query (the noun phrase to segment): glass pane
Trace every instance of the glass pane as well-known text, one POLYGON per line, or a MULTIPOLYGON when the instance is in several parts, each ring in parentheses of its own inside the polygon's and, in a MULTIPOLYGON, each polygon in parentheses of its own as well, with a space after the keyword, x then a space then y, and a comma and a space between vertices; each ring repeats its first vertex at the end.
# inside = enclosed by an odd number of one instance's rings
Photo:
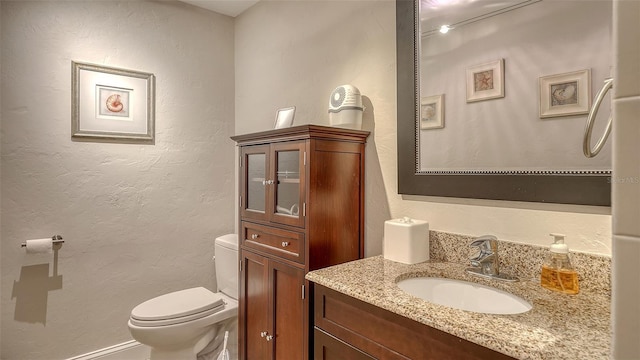
POLYGON ((247 183, 247 208, 253 210, 265 212, 265 194, 266 188, 265 184, 266 170, 265 163, 266 165, 266 154, 251 154, 247 156, 247 170, 248 176, 247 183))
POLYGON ((277 180, 276 213, 281 214, 295 216, 299 215, 300 207, 299 201, 300 177, 299 172, 300 168, 299 157, 299 150, 293 151, 281 151, 277 152, 277 180))

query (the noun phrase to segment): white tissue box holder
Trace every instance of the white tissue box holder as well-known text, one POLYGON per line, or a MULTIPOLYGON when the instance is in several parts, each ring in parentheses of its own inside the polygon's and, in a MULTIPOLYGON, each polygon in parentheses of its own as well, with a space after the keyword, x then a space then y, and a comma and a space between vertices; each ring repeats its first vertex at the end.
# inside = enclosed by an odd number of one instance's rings
POLYGON ((385 259, 406 264, 413 264, 423 262, 429 260, 429 225, 427 221, 411 219, 405 217, 401 219, 386 220, 384 225, 383 246, 383 255, 385 259))

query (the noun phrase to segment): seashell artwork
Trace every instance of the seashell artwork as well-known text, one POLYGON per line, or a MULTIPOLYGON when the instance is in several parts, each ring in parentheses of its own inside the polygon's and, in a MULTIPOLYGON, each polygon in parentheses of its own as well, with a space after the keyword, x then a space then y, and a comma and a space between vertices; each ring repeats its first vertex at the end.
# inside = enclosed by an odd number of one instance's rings
POLYGON ((590 69, 585 69, 566 73, 543 76, 539 78, 539 103, 540 107, 539 114, 540 118, 544 118, 588 114, 590 107, 590 94, 591 82, 590 69))
POLYGON ((578 92, 577 90, 578 86, 577 81, 569 82, 551 85, 551 106, 567 105, 578 104, 578 92))
POLYGON ((121 112, 123 109, 123 105, 121 101, 121 96, 118 94, 114 94, 110 96, 109 96, 106 101, 106 106, 109 111, 114 112, 121 112))
POLYGON ((423 106, 422 113, 422 119, 423 121, 427 121, 432 120, 435 114, 436 114, 435 103, 431 104, 427 104, 423 106))
POLYGON ((131 119, 131 108, 130 99, 133 90, 129 89, 119 88, 102 85, 98 85, 96 90, 97 92, 98 110, 98 115, 106 119, 129 120, 131 119))

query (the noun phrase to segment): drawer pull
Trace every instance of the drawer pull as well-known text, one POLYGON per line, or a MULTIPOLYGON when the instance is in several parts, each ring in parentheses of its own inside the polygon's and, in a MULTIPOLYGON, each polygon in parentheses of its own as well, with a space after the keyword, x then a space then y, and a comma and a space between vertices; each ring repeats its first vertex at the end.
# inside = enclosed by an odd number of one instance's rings
POLYGON ((252 234, 251 237, 251 239, 255 240, 256 239, 260 236, 257 234, 252 234))
POLYGON ((267 341, 271 341, 273 339, 273 335, 267 335, 266 338, 267 341))
POLYGON ((289 246, 289 242, 283 241, 281 244, 283 248, 289 246))
POLYGON ((266 337, 267 336, 267 332, 261 332, 260 335, 262 337, 266 337))

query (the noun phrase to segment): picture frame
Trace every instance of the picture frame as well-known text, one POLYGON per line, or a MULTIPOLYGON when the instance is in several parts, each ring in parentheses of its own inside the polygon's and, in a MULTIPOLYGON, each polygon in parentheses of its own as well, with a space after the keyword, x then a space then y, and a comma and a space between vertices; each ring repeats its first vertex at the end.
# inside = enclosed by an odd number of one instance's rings
POLYGON ((278 109, 276 113, 276 117, 274 127, 274 129, 287 128, 292 126, 294 120, 295 110, 295 105, 294 107, 290 107, 278 109))
POLYGON ((587 114, 591 106, 591 73, 590 69, 582 70, 559 74, 539 77, 539 118, 545 118, 587 114))
POLYGON ((444 128, 444 94, 426 97, 422 97, 420 103, 420 129, 423 130, 444 128))
POLYGON ((466 99, 467 103, 500 98, 505 97, 504 86, 504 59, 500 59, 466 68, 466 99))
POLYGON ((154 142, 155 114, 155 74, 143 72, 72 61, 72 138, 79 140, 115 140, 121 142, 154 142))

